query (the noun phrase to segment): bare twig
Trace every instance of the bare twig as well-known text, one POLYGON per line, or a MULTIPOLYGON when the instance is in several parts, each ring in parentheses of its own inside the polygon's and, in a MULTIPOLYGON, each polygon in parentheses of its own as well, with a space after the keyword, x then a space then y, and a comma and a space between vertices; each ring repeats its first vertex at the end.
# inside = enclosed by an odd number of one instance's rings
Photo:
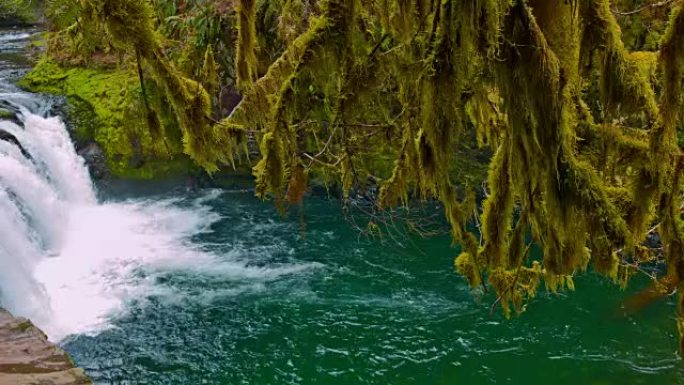
POLYGON ((664 7, 676 1, 677 0, 665 0, 655 3, 647 4, 640 7, 631 11, 624 12, 616 9, 611 10, 614 14, 622 16, 628 16, 636 14, 649 9, 664 7))

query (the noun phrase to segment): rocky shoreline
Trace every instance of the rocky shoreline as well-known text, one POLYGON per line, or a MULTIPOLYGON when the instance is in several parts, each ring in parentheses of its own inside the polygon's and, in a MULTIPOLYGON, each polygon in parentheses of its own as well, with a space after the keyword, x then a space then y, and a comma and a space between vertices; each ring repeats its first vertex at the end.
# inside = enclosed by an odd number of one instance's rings
POLYGON ((47 340, 47 336, 27 319, 15 317, 3 309, 0 309, 0 385, 92 385, 92 381, 88 378, 83 369, 77 368, 67 353, 47 340))

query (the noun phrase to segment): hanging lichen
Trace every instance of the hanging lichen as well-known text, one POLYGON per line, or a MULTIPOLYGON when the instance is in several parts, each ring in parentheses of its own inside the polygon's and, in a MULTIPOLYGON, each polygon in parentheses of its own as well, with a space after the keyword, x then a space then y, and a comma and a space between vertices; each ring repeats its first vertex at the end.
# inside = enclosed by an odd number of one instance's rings
POLYGON ((657 287, 680 288, 684 269, 684 226, 681 222, 683 163, 676 136, 684 121, 684 10, 674 7, 658 52, 629 52, 609 0, 386 0, 367 2, 356 0, 284 0, 275 2, 239 1, 236 11, 235 77, 242 99, 222 121, 213 123, 211 101, 219 87, 217 63, 226 61, 207 48, 202 67, 188 76, 168 56, 154 24, 150 5, 145 1, 83 0, 78 4, 83 25, 68 26, 74 35, 104 29, 115 47, 138 51, 146 70, 165 93, 182 129, 185 151, 210 172, 234 161, 235 143, 247 136, 259 142, 260 158, 253 170, 258 197, 272 197, 280 207, 302 203, 311 180, 338 183, 344 201, 365 187, 377 192, 378 210, 408 204, 412 199, 440 202, 455 242, 463 248, 453 265, 474 287, 491 287, 505 315, 521 311, 542 285, 551 291, 575 288, 573 276, 590 268, 625 286, 639 263, 664 259, 669 269, 657 287), (458 146, 465 136, 491 151, 482 212, 478 212, 471 192, 478 187, 457 184, 458 146), (656 231, 663 242, 664 258, 649 251, 643 240, 656 231), (532 246, 543 250, 541 261, 529 256, 532 246))
POLYGON ((248 90, 257 77, 256 68, 257 70, 256 45, 256 31, 255 29, 257 0, 240 0, 237 7, 238 17, 238 21, 237 26, 238 34, 236 55, 237 71, 237 85, 242 90, 248 90))
POLYGON ((148 3, 129 0, 121 1, 105 1, 83 0, 83 13, 88 19, 97 20, 105 27, 107 32, 112 38, 112 43, 123 48, 133 47, 140 54, 150 70, 156 82, 161 85, 175 112, 178 122, 184 133, 183 139, 184 151, 209 172, 217 170, 219 164, 230 162, 232 155, 231 151, 232 135, 241 133, 210 124, 211 102, 209 95, 201 84, 180 74, 166 57, 159 38, 152 25, 153 15, 148 3))

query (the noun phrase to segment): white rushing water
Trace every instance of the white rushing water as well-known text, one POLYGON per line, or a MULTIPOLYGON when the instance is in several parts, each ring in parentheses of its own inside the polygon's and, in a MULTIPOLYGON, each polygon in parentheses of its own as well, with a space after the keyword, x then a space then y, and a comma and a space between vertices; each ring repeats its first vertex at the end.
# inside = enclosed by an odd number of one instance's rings
POLYGON ((199 204, 186 209, 179 208, 173 200, 98 203, 94 189, 83 159, 76 154, 64 124, 58 117, 45 118, 24 110, 21 116, 22 126, 9 122, 0 122, 0 129, 15 136, 29 156, 25 156, 19 146, 8 141, 0 141, 0 274, 0 303, 17 315, 29 317, 45 331, 51 339, 57 341, 70 334, 92 332, 106 328, 109 316, 121 310, 126 300, 149 289, 147 279, 134 274, 139 267, 157 264, 175 266, 186 260, 201 264, 215 258, 197 250, 186 241, 188 237, 206 230, 218 217, 199 204))
MULTIPOLYGON (((0 105, 18 114, 15 122, 0 120, 0 134, 6 139, 9 133, 16 140, 0 140, 0 304, 18 316, 28 317, 46 332, 51 340, 58 341, 71 334, 96 332, 108 328, 111 315, 121 312, 127 300, 150 290, 152 278, 136 273, 141 267, 172 268, 180 263, 210 264, 216 262, 216 257, 199 251, 186 240, 191 236, 206 230, 219 218, 199 203, 183 210, 172 200, 112 202, 99 202, 84 160, 77 154, 66 127, 59 117, 46 117, 51 104, 43 97, 21 91, 5 78, 22 71, 22 66, 0 60, 0 105)), ((24 31, 1 31, 0 36, 0 52, 19 52, 27 43, 31 33, 24 31)))
POLYGON ((59 341, 68 335, 95 333, 109 328, 112 316, 125 312, 127 301, 150 295, 159 295, 175 299, 184 295, 156 282, 158 276, 169 272, 182 271, 201 276, 218 276, 222 279, 246 282, 249 287, 316 266, 312 264, 262 266, 249 266, 241 257, 239 248, 221 255, 206 251, 189 240, 193 236, 211 230, 211 225, 221 219, 207 204, 220 197, 221 191, 209 190, 192 199, 178 198, 139 199, 120 202, 99 202, 84 160, 77 154, 64 123, 57 117, 46 117, 29 111, 46 111, 45 101, 34 95, 13 90, 14 97, 0 100, 8 101, 18 110, 18 123, 0 120, 0 133, 10 134, 18 140, 0 140, 0 305, 17 315, 29 318, 46 332, 51 341, 59 341))

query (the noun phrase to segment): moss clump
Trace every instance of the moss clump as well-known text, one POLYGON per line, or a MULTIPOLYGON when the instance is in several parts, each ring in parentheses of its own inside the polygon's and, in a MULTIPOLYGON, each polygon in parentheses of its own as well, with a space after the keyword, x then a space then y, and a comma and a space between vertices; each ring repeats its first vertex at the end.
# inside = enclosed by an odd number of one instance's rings
POLYGON ((4 109, 0 109, 0 119, 5 120, 11 119, 15 118, 15 114, 12 112, 8 110, 4 109))
MULTIPOLYGON (((141 103, 141 91, 137 76, 134 71, 124 68, 111 70, 98 68, 64 67, 50 60, 44 59, 19 82, 20 86, 35 92, 42 92, 66 96, 69 106, 68 111, 69 119, 74 125, 73 137, 79 142, 96 141, 104 150, 108 166, 114 176, 127 178, 148 179, 189 172, 195 169, 188 157, 182 154, 182 149, 177 138, 180 133, 173 119, 161 119, 168 137, 162 140, 154 140, 148 129, 141 103)), ((156 92, 151 92, 153 101, 160 106, 164 104, 159 98, 156 92)))
POLYGON ((28 25, 38 23, 38 16, 37 7, 41 5, 28 0, 2 0, 0 3, 0 26, 28 25))

